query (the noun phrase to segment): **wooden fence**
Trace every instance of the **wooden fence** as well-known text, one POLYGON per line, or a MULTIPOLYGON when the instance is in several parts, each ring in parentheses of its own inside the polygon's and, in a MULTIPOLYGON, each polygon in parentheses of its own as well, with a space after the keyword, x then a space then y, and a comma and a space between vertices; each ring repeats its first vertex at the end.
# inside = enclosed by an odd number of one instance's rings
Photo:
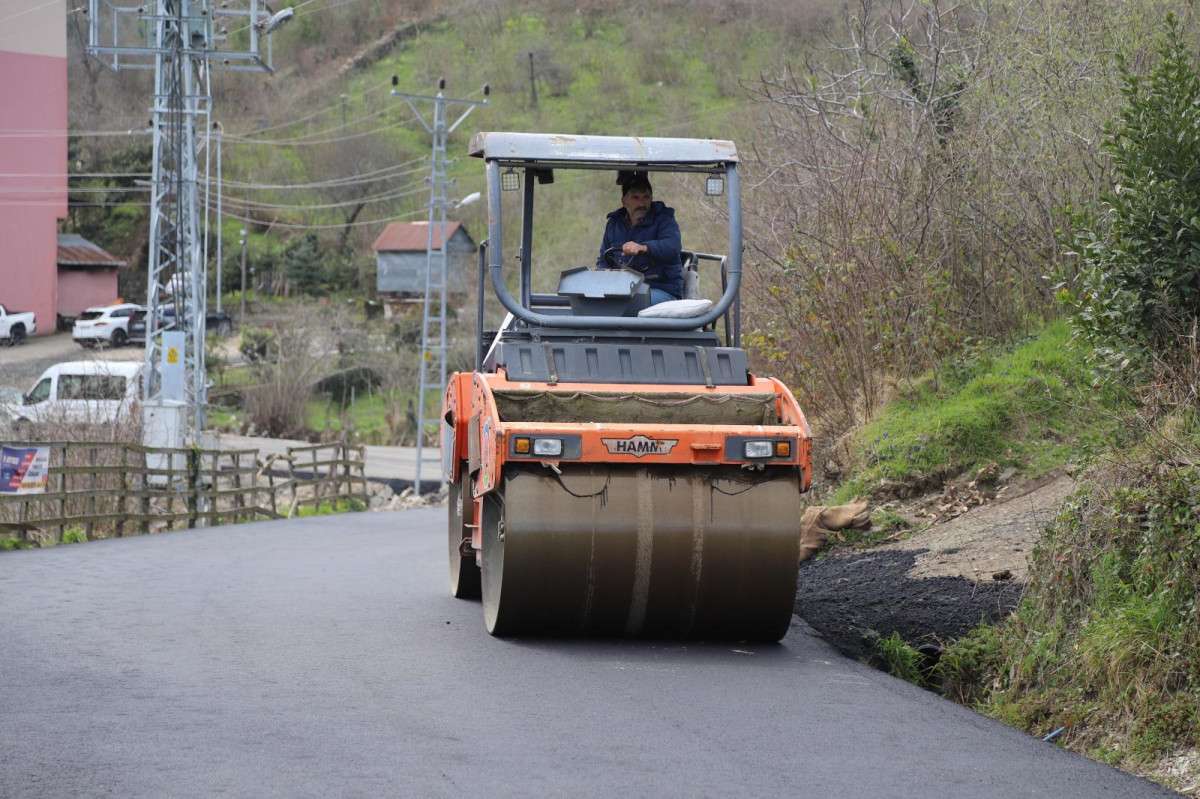
POLYGON ((157 449, 121 442, 4 442, 9 446, 50 448, 49 484, 42 494, 0 494, 0 536, 42 540, 48 535, 59 541, 68 530, 89 539, 293 516, 302 506, 333 502, 368 502, 363 448, 337 444, 294 447, 261 460, 258 450, 157 449))

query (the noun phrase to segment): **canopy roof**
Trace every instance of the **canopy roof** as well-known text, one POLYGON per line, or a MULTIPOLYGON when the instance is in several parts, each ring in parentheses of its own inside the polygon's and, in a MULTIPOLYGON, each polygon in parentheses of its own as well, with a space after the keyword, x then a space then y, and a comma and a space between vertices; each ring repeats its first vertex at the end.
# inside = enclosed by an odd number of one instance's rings
POLYGON ((127 265, 126 261, 117 258, 90 241, 77 234, 58 233, 57 238, 57 266, 64 266, 99 268, 121 268, 127 265))
POLYGON ((712 171, 738 161, 736 147, 732 141, 720 140, 499 132, 479 132, 473 137, 468 150, 471 156, 497 161, 503 166, 560 166, 570 168, 601 168, 605 169, 638 168, 664 171, 712 171))

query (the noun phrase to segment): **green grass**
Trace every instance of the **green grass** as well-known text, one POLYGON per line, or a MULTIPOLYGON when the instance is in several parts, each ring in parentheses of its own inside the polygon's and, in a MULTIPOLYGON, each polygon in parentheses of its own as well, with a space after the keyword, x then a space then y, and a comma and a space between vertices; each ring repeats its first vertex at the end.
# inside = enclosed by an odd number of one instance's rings
POLYGON ((1069 728, 1062 741, 1065 746, 1130 770, 1147 767, 1166 754, 1200 746, 1200 523, 1200 470, 1193 466, 1164 466, 1160 459, 1126 452, 1135 465, 1117 470, 1075 496, 1048 529, 1033 556, 1028 589, 1015 613, 997 626, 983 626, 946 647, 936 670, 944 694, 1014 726, 1040 736, 1061 726, 1069 728))
POLYGON ((62 544, 86 543, 88 540, 86 532, 81 528, 74 527, 65 529, 62 534, 61 541, 62 544))
POLYGON ((373 393, 363 397, 359 397, 343 409, 339 404, 324 398, 314 398, 307 403, 306 414, 306 424, 311 431, 318 432, 329 430, 340 432, 348 428, 365 437, 372 437, 385 434, 388 430, 387 415, 391 407, 388 395, 381 393, 373 393))
POLYGON ((233 432, 237 431, 239 417, 235 411, 218 406, 210 405, 207 410, 207 420, 209 428, 222 431, 233 432))
POLYGON ((876 644, 877 651, 888 672, 897 677, 920 686, 926 685, 922 669, 923 657, 916 649, 902 639, 898 632, 893 632, 889 637, 879 639, 876 644))
POLYGON ((951 476, 991 461, 1033 475, 1044 473, 1073 459, 1086 458, 1112 446, 1121 428, 1122 403, 1110 395, 1094 392, 1084 360, 1074 351, 1066 322, 1056 322, 1034 337, 1005 352, 980 354, 955 362, 905 388, 857 437, 863 466, 835 492, 835 503, 867 495, 880 480, 906 481, 951 476))
POLYGON ((301 518, 315 516, 329 515, 348 512, 361 512, 366 510, 366 505, 360 499, 340 499, 333 502, 323 501, 318 505, 303 505, 298 507, 295 516, 301 518))

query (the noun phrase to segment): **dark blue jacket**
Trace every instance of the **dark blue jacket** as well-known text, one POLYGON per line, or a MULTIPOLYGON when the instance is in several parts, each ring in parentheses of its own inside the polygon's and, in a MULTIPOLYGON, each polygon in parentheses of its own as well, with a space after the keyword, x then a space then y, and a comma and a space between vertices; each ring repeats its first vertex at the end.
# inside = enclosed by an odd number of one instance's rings
MULTIPOLYGON (((602 255, 610 247, 620 248, 625 242, 630 241, 646 245, 650 250, 645 254, 634 256, 630 259, 630 267, 644 274, 648 285, 665 291, 678 298, 682 296, 683 284, 680 231, 674 215, 674 210, 660 201, 653 201, 649 212, 639 225, 631 227, 626 211, 621 208, 609 214, 597 265, 606 266, 602 255)), ((626 257, 620 255, 618 262, 622 262, 626 257)))

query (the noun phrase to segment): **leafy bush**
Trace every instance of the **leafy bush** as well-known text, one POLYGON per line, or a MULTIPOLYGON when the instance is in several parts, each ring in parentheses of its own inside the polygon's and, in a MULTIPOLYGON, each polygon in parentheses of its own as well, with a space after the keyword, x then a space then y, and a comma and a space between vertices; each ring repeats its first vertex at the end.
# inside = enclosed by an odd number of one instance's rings
POLYGON ((86 543, 88 539, 85 531, 80 528, 68 528, 63 531, 61 539, 62 544, 86 543))
POLYGON ((1151 351, 1165 346, 1200 315, 1200 79, 1179 21, 1169 15, 1157 52, 1157 64, 1143 80, 1123 61, 1120 62, 1125 105, 1107 131, 1105 149, 1112 161, 1115 181, 1094 218, 1081 225, 1074 246, 1083 264, 1075 290, 1064 289, 1062 296, 1075 313, 1075 323, 1101 363, 1121 367, 1151 351))
POLYGON ((247 361, 254 363, 265 361, 271 358, 276 344, 277 336, 273 330, 262 328, 248 328, 242 331, 239 347, 240 352, 247 361))

